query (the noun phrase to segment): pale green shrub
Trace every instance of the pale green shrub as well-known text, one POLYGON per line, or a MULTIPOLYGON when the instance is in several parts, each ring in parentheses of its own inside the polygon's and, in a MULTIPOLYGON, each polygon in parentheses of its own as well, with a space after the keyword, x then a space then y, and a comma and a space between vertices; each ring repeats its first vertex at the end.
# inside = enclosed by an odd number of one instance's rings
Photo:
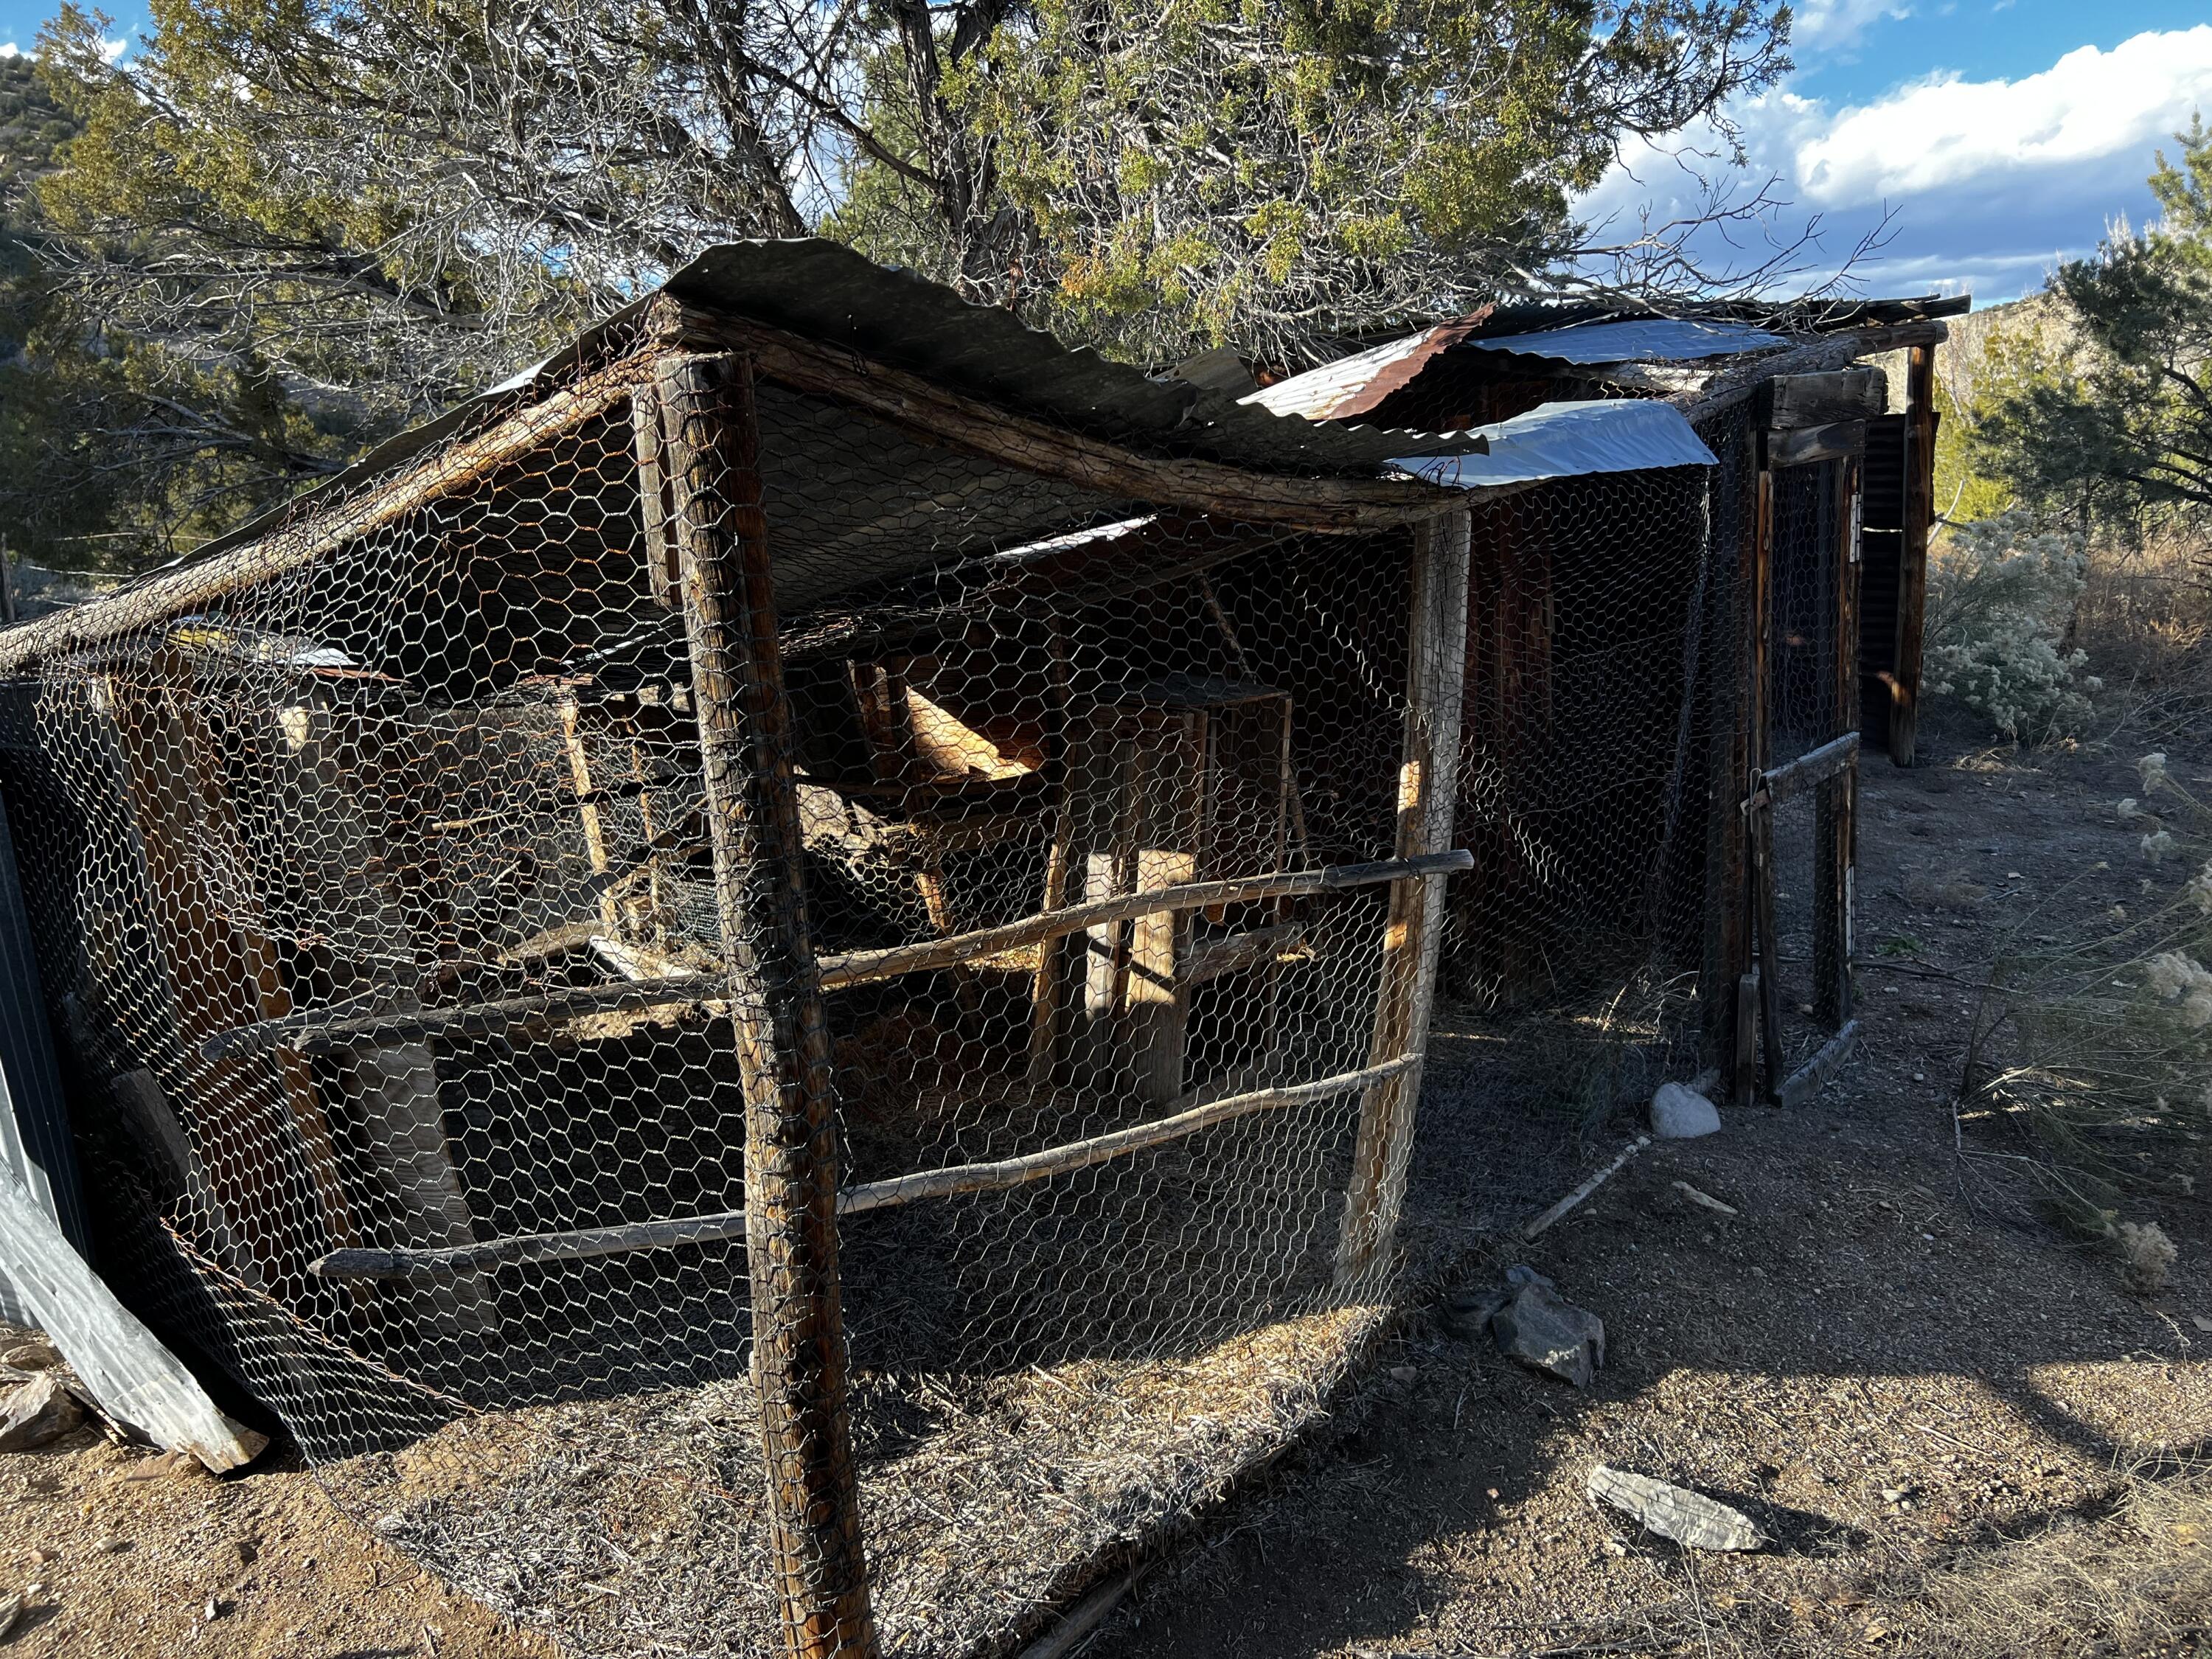
POLYGON ((1930 550, 1926 611, 1926 673, 1936 693, 1953 696, 1990 719, 1999 733, 2015 740, 2039 741, 2077 731, 2091 712, 2088 695, 2100 684, 2085 672, 2087 654, 2063 643, 2086 582, 2087 562, 2081 538, 2065 532, 2039 528, 2029 514, 2017 510, 1953 526, 1930 550))

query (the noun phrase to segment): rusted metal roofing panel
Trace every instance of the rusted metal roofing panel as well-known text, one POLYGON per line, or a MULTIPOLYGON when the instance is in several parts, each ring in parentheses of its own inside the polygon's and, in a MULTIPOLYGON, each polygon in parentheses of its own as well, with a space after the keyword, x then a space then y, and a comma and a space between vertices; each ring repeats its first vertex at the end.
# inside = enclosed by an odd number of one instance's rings
POLYGON ((1510 420, 1480 429, 1490 441, 1487 453, 1401 459, 1397 465, 1407 473, 1439 485, 1474 489, 1558 478, 1689 465, 1716 465, 1717 459, 1679 410, 1656 399, 1550 403, 1510 420))
POLYGON ((1245 396, 1241 401, 1281 416, 1298 416, 1315 421, 1339 419, 1362 412, 1414 377, 1437 355, 1465 337, 1472 321, 1443 324, 1337 360, 1245 396))

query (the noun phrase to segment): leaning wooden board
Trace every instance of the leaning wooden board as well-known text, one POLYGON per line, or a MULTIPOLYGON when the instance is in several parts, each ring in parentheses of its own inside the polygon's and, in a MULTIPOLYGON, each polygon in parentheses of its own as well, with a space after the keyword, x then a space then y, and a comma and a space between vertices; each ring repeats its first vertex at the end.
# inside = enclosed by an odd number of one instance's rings
POLYGON ((217 1474, 243 1467, 266 1444, 262 1437, 236 1425, 221 1413, 189 1371, 115 1297, 82 1260, 19 1180, 9 1174, 0 1179, 0 1264, 43 1329, 109 1416, 169 1450, 188 1452, 217 1474))

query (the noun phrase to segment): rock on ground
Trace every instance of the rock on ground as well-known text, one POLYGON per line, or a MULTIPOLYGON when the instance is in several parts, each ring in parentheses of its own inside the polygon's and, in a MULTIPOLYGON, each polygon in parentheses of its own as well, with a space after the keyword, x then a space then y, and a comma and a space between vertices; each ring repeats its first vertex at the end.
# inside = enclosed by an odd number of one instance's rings
POLYGON ((1711 1101, 1683 1084, 1670 1082, 1662 1085, 1652 1098, 1650 1117, 1652 1132, 1659 1139, 1692 1139, 1717 1133, 1723 1127, 1717 1109, 1711 1101))

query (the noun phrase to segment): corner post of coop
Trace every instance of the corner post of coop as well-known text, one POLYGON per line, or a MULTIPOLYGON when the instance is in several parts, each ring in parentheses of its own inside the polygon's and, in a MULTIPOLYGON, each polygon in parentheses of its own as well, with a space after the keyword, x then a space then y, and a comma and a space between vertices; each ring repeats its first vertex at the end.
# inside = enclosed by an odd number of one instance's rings
POLYGON ((760 485, 752 363, 727 354, 669 356, 657 368, 654 398, 638 399, 640 421, 659 419, 672 530, 677 541, 717 889, 745 1113, 746 1251, 753 1316, 753 1373, 759 1395, 766 1481, 787 1652, 793 1659, 872 1659, 878 1652, 870 1607, 851 1443, 839 1269, 831 1060, 816 959, 806 928, 791 710, 783 685, 760 485))
MULTIPOLYGON (((1407 681, 1395 836, 1397 857, 1412 858, 1451 847, 1464 693, 1471 550, 1472 509, 1463 507, 1413 526, 1408 613, 1407 681)), ((1349 1288, 1387 1255, 1401 1211, 1422 1073, 1418 1063, 1369 1086, 1363 1096, 1351 1180, 1334 1267, 1339 1288, 1349 1288)), ((1392 884, 1379 978, 1370 1064, 1425 1054, 1442 932, 1444 876, 1403 878, 1392 884)))
POLYGON ((1893 763, 1903 769, 1913 766, 1916 758, 1917 720, 1923 671, 1923 639, 1929 544, 1934 512, 1934 471, 1937 419, 1935 400, 1936 348, 1930 343, 1911 348, 1907 369, 1907 441, 1892 702, 1887 743, 1893 763))

